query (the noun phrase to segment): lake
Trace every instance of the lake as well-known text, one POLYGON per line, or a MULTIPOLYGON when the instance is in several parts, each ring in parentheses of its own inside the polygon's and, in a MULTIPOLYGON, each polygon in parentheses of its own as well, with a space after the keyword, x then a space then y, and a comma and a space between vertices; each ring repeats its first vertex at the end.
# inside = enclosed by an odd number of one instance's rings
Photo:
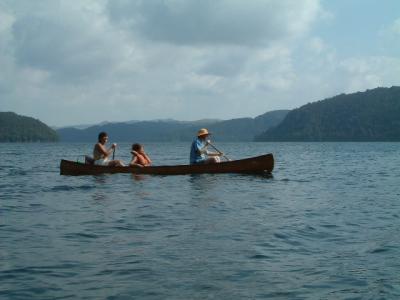
MULTIPOLYGON (((91 153, 92 144, 14 144, 2 143, 0 147, 0 299, 387 299, 400 299, 400 143, 215 143, 231 160, 273 152, 275 159, 273 177, 228 174, 210 175, 159 176, 122 174, 72 177, 59 175, 59 159, 82 160, 82 155, 91 153)), ((188 162, 190 143, 149 143, 144 146, 155 164, 180 164, 188 162)), ((129 144, 120 144, 115 157, 129 162, 129 144)))

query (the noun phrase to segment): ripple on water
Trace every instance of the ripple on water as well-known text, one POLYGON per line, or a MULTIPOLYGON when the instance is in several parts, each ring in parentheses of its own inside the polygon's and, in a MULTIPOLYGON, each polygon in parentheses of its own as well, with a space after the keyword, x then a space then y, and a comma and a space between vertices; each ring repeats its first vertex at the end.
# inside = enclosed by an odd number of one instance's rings
POLYGON ((141 231, 143 230, 136 225, 134 224, 127 224, 123 226, 119 225, 121 226, 113 226, 112 228, 118 231, 141 231))
POLYGON ((384 246, 386 247, 379 247, 368 250, 369 253, 374 254, 383 254, 385 253, 396 249, 396 247, 384 246))
POLYGON ((96 239, 100 237, 98 234, 86 233, 66 233, 68 234, 64 234, 64 238, 74 240, 79 240, 84 241, 88 239, 96 239))
POLYGON ((18 169, 12 168, 10 169, 8 169, 8 176, 12 178, 13 177, 25 176, 29 174, 32 174, 30 173, 26 170, 22 169, 18 169))
POLYGON ((250 256, 250 259, 262 260, 263 259, 270 259, 271 257, 271 256, 260 254, 255 254, 257 255, 250 256))
POLYGON ((89 191, 96 188, 96 186, 94 185, 81 185, 77 186, 69 185, 59 185, 51 188, 50 189, 46 188, 44 191, 56 192, 71 191, 89 191))

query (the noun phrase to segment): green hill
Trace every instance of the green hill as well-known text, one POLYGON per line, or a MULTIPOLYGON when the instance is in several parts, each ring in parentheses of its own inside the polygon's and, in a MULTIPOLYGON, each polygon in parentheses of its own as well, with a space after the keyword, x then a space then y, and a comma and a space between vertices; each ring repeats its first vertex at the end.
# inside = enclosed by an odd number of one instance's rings
POLYGON ((289 112, 284 120, 277 126, 269 129, 260 135, 256 137, 255 141, 400 141, 400 87, 393 87, 389 88, 379 88, 351 94, 343 94, 327 99, 313 103, 308 104, 289 112))
POLYGON ((33 118, 24 116, 18 115, 12 112, 0 112, 0 142, 53 142, 58 140, 58 136, 56 132, 40 121, 33 118))

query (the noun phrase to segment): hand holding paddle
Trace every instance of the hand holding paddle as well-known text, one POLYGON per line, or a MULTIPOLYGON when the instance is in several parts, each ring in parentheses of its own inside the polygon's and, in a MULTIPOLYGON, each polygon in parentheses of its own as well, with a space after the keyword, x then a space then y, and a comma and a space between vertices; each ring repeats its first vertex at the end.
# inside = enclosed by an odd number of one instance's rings
POLYGON ((115 143, 112 144, 113 152, 112 160, 114 160, 115 156, 115 152, 117 144, 115 143))
POLYGON ((209 145, 216 151, 221 155, 219 156, 223 156, 227 161, 231 161, 230 160, 225 154, 224 156, 224 153, 217 149, 210 141, 211 140, 207 140, 207 145, 209 145))

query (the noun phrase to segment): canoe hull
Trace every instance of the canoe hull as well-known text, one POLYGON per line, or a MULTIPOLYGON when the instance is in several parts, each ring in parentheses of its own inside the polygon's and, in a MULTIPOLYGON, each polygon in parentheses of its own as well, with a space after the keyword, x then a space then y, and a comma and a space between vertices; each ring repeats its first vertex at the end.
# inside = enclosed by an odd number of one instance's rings
POLYGON ((143 174, 166 175, 181 175, 190 174, 213 173, 245 173, 256 174, 271 173, 274 167, 274 159, 272 154, 263 155, 239 160, 222 162, 215 164, 186 165, 164 166, 134 167, 116 167, 91 165, 83 163, 65 160, 61 160, 60 167, 60 175, 93 175, 107 173, 122 173, 143 174))

